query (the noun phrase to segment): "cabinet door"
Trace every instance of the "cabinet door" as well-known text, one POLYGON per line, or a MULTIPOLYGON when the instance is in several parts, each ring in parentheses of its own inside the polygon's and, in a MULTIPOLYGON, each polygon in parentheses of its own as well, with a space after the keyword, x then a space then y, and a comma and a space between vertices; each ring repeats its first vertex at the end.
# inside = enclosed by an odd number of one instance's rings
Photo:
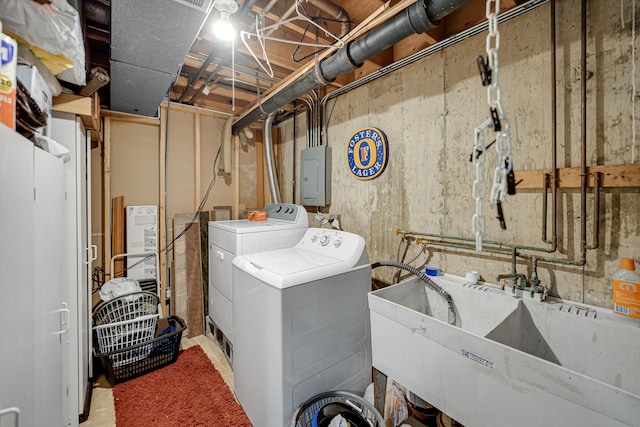
MULTIPOLYGON (((35 384, 33 371, 35 364, 35 330, 34 305, 36 297, 33 266, 34 238, 33 222, 34 212, 34 191, 33 144, 23 138, 0 123, 0 234, 2 241, 0 248, 0 316, 3 326, 0 336, 2 340, 0 347, 0 410, 11 407, 20 408, 20 426, 35 425, 33 414, 35 409, 34 396, 35 384)), ((7 415, 0 417, 0 427, 13 427, 13 415, 7 415)))
POLYGON ((35 336, 36 340, 35 353, 34 380, 37 384, 34 396, 37 410, 34 416, 34 426, 56 426, 63 425, 63 409, 62 356, 63 346, 70 346, 69 323, 72 315, 64 298, 64 290, 62 280, 62 263, 66 240, 64 222, 64 176, 62 160, 36 148, 34 152, 35 200, 35 212, 33 224, 35 243, 32 260, 35 277, 35 299, 33 308, 35 320, 35 336))

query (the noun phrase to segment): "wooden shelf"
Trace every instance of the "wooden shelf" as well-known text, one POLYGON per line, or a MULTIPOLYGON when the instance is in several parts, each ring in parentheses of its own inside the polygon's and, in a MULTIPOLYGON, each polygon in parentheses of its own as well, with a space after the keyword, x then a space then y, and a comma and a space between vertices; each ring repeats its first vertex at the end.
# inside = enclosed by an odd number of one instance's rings
POLYGON ((102 144, 103 140, 102 131, 102 125, 100 113, 100 102, 98 94, 94 93, 91 97, 86 97, 70 94, 63 93, 53 98, 52 109, 55 111, 71 113, 75 114, 81 117, 82 122, 86 129, 91 131, 91 136, 92 140, 102 144))

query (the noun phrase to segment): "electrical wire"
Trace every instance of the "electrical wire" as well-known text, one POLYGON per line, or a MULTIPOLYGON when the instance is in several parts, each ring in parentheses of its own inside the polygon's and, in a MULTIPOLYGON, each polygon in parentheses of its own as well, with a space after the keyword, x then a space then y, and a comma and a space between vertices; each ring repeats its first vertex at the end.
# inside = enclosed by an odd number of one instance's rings
MULTIPOLYGON (((217 175, 215 169, 215 165, 217 162, 221 152, 222 143, 214 157, 213 168, 213 176, 208 186, 205 194, 200 202, 198 207, 192 219, 181 233, 174 237, 171 241, 166 243, 165 247, 159 250, 158 253, 167 253, 173 249, 175 242, 183 236, 195 223, 196 219, 202 211, 207 201, 211 191, 217 179, 217 175)), ((155 256, 155 255, 148 255, 127 268, 131 268, 155 256)), ((115 272, 113 272, 108 276, 113 277, 126 271, 125 269, 115 272)), ((165 233, 168 237, 168 228, 165 233)), ((167 220, 164 224, 168 224, 167 220)))

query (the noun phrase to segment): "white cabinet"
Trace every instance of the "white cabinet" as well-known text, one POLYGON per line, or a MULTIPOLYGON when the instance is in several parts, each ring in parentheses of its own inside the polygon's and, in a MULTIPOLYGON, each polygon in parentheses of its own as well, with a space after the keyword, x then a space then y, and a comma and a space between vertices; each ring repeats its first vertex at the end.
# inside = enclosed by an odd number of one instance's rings
POLYGON ((34 426, 54 425, 51 420, 61 420, 59 425, 63 425, 63 361, 64 343, 68 340, 70 316, 67 298, 63 289, 62 263, 64 251, 65 231, 62 225, 64 207, 63 164, 61 160, 39 149, 34 149, 35 203, 34 219, 33 223, 35 244, 32 261, 35 275, 35 364, 32 375, 37 383, 35 390, 35 409, 34 426))
POLYGON ((60 223, 68 237, 60 242, 64 247, 64 256, 60 261, 63 268, 63 292, 72 315, 69 322, 69 334, 65 335, 63 342, 64 349, 63 382, 64 391, 69 397, 65 404, 63 415, 67 426, 74 426, 78 424, 79 414, 83 411, 85 399, 87 395, 91 373, 91 327, 90 323, 91 295, 91 263, 95 256, 96 248, 91 245, 90 218, 89 174, 87 156, 90 151, 90 138, 86 137, 85 129, 80 119, 69 113, 54 112, 50 127, 50 136, 69 150, 70 161, 64 163, 64 189, 65 195, 64 216, 60 223))
MULTIPOLYGON (((20 426, 34 426, 35 386, 33 371, 36 364, 35 315, 36 290, 32 256, 35 245, 33 223, 35 219, 33 145, 19 136, 0 123, 0 235, 2 239, 0 246, 0 316, 3 326, 0 335, 2 342, 0 346, 0 411, 7 408, 16 407, 21 411, 20 426)), ((0 417, 0 427, 13 426, 14 414, 7 414, 0 417)))
MULTIPOLYGON (((33 144, 0 124, 0 234, 2 238, 0 245, 0 319, 2 323, 0 351, 0 413, 7 408, 18 408, 20 412, 19 427, 68 425, 63 417, 66 395, 63 389, 63 344, 68 335, 68 327, 73 313, 69 311, 64 290, 62 261, 65 255, 65 243, 69 236, 62 223, 65 213, 65 198, 62 160, 35 148, 33 144)), ((0 415, 0 427, 14 426, 14 414, 0 415)))

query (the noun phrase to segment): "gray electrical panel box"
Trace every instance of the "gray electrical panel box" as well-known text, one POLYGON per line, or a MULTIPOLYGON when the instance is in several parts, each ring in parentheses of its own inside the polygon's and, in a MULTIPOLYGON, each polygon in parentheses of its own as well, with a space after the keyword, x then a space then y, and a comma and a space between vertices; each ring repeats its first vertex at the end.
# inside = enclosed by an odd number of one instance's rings
POLYGON ((302 205, 311 206, 325 206, 331 203, 331 148, 324 145, 305 149, 301 153, 301 178, 300 197, 302 205))

